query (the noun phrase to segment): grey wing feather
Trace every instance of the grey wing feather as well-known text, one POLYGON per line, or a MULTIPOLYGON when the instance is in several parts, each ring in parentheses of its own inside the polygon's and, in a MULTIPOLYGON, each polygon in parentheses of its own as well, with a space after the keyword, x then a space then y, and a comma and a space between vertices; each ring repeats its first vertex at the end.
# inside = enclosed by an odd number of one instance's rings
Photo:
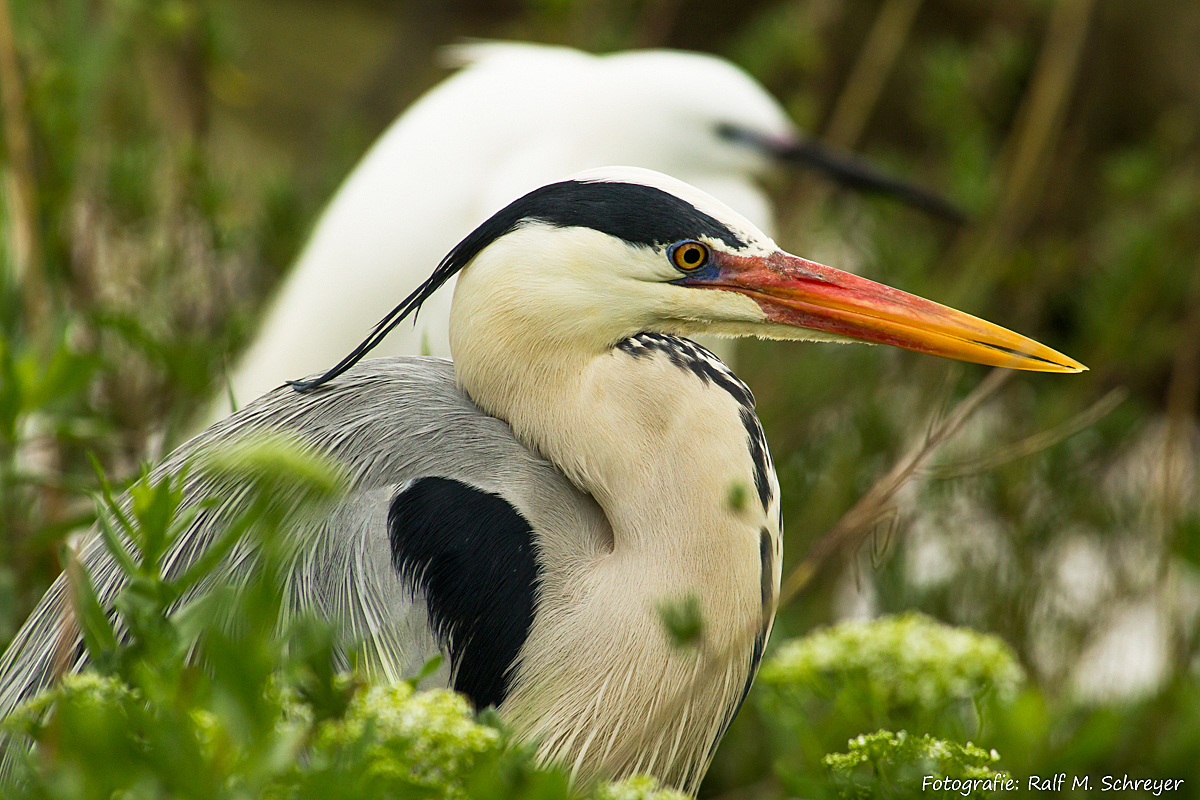
MULTIPOLYGON (((403 484, 423 476, 452 477, 503 496, 529 520, 543 548, 603 546, 603 542, 572 542, 572 537, 603 537, 607 524, 592 498, 576 488, 554 466, 532 454, 516 440, 507 424, 483 413, 455 386, 451 362, 441 358, 396 357, 365 361, 319 391, 304 396, 282 386, 184 444, 153 471, 156 476, 173 472, 215 445, 258 431, 289 432, 340 462, 350 477, 351 490, 327 514, 290 533, 298 541, 286 593, 291 611, 310 611, 333 622, 346 643, 360 646, 367 666, 387 681, 411 676, 440 650, 429 627, 423 598, 402 580, 393 567, 386 519, 390 503, 403 484)), ((0 719, 53 682, 57 663, 75 672, 87 662, 78 633, 63 630, 68 587, 61 575, 41 600, 0 661, 0 719)), ((181 574, 211 545, 241 497, 235 494, 223 506, 202 512, 165 560, 169 574, 181 574)), ((119 569, 95 534, 80 552, 103 605, 110 605, 125 583, 119 569)), ((211 479, 192 473, 185 484, 185 504, 195 504, 213 492, 211 479)), ((234 550, 223 565, 223 577, 237 579, 252 561, 245 550, 234 550)), ((449 666, 445 664, 434 679, 450 684, 449 666)))

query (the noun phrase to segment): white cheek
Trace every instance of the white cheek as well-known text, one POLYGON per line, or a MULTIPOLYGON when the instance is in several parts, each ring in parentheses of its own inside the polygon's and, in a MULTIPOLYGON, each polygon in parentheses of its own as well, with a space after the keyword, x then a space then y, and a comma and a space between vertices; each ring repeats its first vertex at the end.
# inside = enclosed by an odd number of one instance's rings
POLYGON ((755 301, 741 293, 720 289, 693 287, 680 287, 680 292, 676 295, 679 309, 684 312, 684 318, 706 321, 715 324, 728 323, 760 324, 766 320, 766 315, 755 301))

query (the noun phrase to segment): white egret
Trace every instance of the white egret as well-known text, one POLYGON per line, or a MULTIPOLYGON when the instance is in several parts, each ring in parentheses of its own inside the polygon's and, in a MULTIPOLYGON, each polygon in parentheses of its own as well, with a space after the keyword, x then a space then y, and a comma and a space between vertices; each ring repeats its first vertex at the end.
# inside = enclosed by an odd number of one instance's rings
MULTIPOLYGON (((463 69, 424 95, 385 132, 342 185, 318 221, 309 242, 271 304, 257 336, 232 372, 229 384, 236 401, 243 404, 295 376, 318 370, 357 343, 369 322, 382 316, 393 297, 408 293, 424 280, 427 267, 491 214, 531 189, 584 169, 620 164, 649 168, 681 179, 715 196, 769 233, 775 227, 770 202, 758 181, 788 161, 807 165, 855 188, 887 192, 944 217, 956 214, 946 202, 805 140, 767 91, 738 67, 715 56, 662 50, 636 51, 596 57, 570 48, 508 43, 476 43, 450 50, 463 69)), ((416 324, 399 327, 380 347, 380 355, 421 354, 449 356, 448 321, 453 280, 426 300, 416 324)), ((208 412, 210 423, 230 411, 226 391, 208 412)))

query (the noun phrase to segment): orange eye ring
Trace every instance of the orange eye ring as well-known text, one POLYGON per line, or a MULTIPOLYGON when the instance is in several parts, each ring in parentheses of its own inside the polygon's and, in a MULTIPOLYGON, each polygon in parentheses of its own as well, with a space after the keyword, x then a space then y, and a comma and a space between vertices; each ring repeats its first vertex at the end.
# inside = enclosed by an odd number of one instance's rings
POLYGON ((686 240, 672 245, 669 252, 669 256, 674 266, 679 269, 686 272, 692 271, 707 264, 711 256, 711 249, 705 244, 695 240, 686 240))

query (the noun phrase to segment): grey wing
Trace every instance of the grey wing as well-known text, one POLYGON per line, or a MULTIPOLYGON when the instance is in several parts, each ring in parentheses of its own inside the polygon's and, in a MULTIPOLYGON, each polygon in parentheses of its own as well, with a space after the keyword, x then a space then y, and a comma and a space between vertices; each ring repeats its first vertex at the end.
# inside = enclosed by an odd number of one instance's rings
MULTIPOLYGON (((455 387, 451 363, 445 359, 398 357, 365 361, 325 388, 304 396, 282 386, 184 444, 154 470, 157 476, 174 471, 214 446, 257 431, 289 432, 341 463, 349 475, 351 490, 327 513, 288 532, 296 540, 287 596, 291 612, 309 611, 332 622, 346 645, 359 646, 368 668, 387 681, 411 676, 442 648, 432 630, 420 589, 409 584, 394 567, 388 524, 389 504, 406 485, 425 476, 448 477, 502 497, 528 521, 535 534, 539 563, 551 551, 554 562, 569 562, 606 548, 610 535, 603 513, 590 496, 577 489, 558 470, 517 442, 507 424, 483 413, 455 387)), ((0 718, 51 684, 57 671, 81 669, 87 658, 77 632, 63 628, 68 586, 60 575, 19 632, 0 662, 0 718)), ((228 518, 236 497, 224 506, 201 513, 164 562, 169 574, 180 574, 210 546, 228 518)), ((123 576, 96 535, 80 552, 103 605, 110 605, 123 586, 123 576)), ((185 504, 195 504, 211 494, 213 485, 202 475, 192 475, 185 486, 185 504)), ((223 565, 224 576, 236 579, 251 564, 246 552, 234 550, 223 565)), ((448 660, 434 679, 450 684, 448 660)))

